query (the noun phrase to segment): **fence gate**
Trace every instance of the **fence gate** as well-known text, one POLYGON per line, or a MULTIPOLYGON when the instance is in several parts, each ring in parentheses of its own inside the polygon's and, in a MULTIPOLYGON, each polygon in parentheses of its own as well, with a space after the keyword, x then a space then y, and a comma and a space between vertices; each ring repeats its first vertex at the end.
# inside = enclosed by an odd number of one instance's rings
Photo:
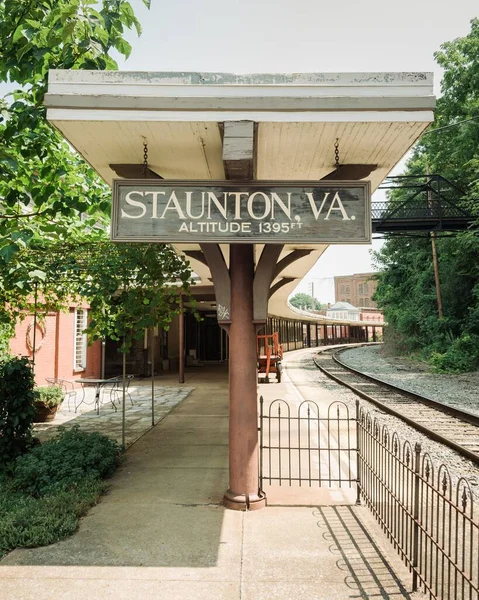
POLYGON ((336 401, 329 405, 325 415, 321 417, 319 405, 312 401, 304 401, 297 407, 292 407, 283 399, 276 399, 266 406, 262 396, 260 402, 260 485, 269 484, 306 486, 313 487, 331 486, 348 487, 358 483, 357 415, 352 415, 350 409, 344 402, 336 401))

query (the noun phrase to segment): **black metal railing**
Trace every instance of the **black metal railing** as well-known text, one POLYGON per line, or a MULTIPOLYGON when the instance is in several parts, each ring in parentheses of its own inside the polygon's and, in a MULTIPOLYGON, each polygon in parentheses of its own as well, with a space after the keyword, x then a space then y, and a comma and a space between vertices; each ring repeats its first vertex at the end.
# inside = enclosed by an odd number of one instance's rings
POLYGON ((313 485, 322 486, 336 484, 340 487, 357 483, 356 416, 351 415, 349 407, 343 402, 336 401, 329 405, 326 416, 321 417, 319 407, 315 402, 307 401, 302 402, 293 410, 286 401, 279 399, 273 400, 265 410, 263 397, 260 397, 260 485, 275 483, 289 485, 313 485))
POLYGON ((404 231, 417 229, 426 231, 437 230, 450 230, 463 229, 469 226, 475 219, 470 209, 472 199, 466 199, 464 193, 455 185, 438 175, 403 176, 388 177, 379 188, 386 191, 388 195, 388 201, 372 202, 371 209, 373 232, 404 231))
POLYGON ((443 204, 436 202, 432 204, 428 203, 427 199, 414 200, 410 201, 404 201, 399 204, 395 204, 388 201, 377 201, 371 203, 371 216, 373 220, 401 220, 424 219, 442 219, 446 217, 451 217, 466 218, 472 221, 472 216, 466 215, 464 210, 457 206, 443 203, 443 204))
POLYGON ((376 519, 404 562, 411 569, 413 591, 420 588, 432 598, 452 600, 461 599, 477 600, 479 596, 479 521, 474 514, 474 496, 469 482, 463 477, 454 482, 446 465, 442 463, 436 470, 429 453, 423 453, 419 442, 413 447, 409 441, 402 442, 396 432, 392 433, 361 409, 358 424, 359 476, 360 496, 375 515, 376 519))
POLYGON ((422 589, 433 600, 479 600, 479 521, 474 493, 468 480, 464 477, 454 480, 446 464, 435 466, 429 454, 423 452, 420 443, 413 444, 408 440, 402 441, 397 433, 390 430, 356 403, 356 415, 352 416, 347 404, 336 401, 329 405, 325 417, 320 417, 320 408, 315 402, 305 401, 293 408, 284 400, 276 399, 265 408, 262 397, 260 403, 260 484, 323 486, 357 486, 356 498, 364 501, 412 574, 412 590, 422 589))

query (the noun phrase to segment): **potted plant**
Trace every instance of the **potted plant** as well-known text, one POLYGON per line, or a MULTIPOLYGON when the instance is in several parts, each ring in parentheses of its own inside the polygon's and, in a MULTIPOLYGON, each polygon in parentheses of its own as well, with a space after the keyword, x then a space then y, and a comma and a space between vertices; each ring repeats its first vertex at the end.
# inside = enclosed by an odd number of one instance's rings
POLYGON ((36 412, 33 422, 38 423, 52 421, 55 417, 56 413, 64 398, 64 392, 61 386, 54 385, 56 386, 40 387, 35 389, 35 399, 34 404, 36 412))

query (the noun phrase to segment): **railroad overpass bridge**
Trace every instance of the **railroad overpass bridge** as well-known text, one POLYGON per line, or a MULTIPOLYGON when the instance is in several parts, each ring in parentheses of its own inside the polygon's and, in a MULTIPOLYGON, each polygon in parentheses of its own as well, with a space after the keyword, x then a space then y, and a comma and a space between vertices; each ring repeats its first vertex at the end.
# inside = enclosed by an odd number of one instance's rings
POLYGON ((464 192, 451 182, 437 174, 424 175, 392 176, 385 179, 378 189, 383 190, 391 196, 386 201, 372 202, 371 208, 372 228, 373 233, 392 233, 404 231, 457 231, 467 229, 478 218, 468 208, 472 201, 465 198, 464 192))

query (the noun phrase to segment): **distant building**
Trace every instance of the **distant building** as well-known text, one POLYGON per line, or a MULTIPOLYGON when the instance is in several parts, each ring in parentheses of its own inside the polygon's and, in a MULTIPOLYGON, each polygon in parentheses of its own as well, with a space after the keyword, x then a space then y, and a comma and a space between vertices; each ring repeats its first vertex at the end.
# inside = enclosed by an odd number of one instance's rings
POLYGON ((379 309, 373 308, 362 308, 360 312, 360 320, 363 322, 369 322, 373 324, 378 323, 383 323, 384 319, 383 313, 379 309))
POLYGON ((326 316, 335 319, 341 320, 360 321, 360 310, 347 302, 336 302, 335 304, 328 308, 326 312, 326 316))
POLYGON ((360 308, 377 308, 377 304, 371 299, 377 287, 377 281, 375 278, 376 273, 362 273, 351 275, 334 277, 335 293, 335 302, 346 302, 351 304, 360 308))

